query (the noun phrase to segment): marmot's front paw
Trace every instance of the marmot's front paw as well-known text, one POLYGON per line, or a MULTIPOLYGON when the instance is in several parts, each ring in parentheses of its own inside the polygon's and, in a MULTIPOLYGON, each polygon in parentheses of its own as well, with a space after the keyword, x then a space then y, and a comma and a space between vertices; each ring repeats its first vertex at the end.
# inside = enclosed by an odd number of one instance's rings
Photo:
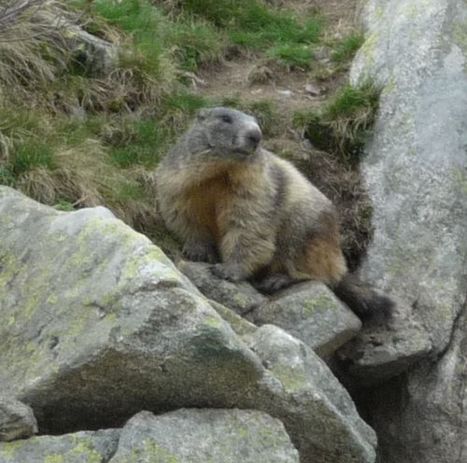
POLYGON ((213 274, 218 277, 229 281, 236 282, 246 279, 248 275, 242 267, 241 265, 237 264, 216 264, 211 269, 213 274))
POLYGON ((197 262, 207 262, 213 264, 219 261, 217 253, 215 246, 209 243, 195 242, 197 243, 185 243, 182 251, 184 256, 189 260, 197 262))

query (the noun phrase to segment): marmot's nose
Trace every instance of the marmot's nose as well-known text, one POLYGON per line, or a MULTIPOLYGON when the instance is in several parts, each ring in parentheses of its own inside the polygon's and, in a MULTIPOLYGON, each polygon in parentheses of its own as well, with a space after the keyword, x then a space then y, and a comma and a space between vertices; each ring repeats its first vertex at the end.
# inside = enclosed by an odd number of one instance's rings
POLYGON ((255 148, 258 146, 262 138, 262 134, 260 130, 261 129, 253 129, 255 130, 250 130, 247 134, 247 138, 250 144, 255 148))

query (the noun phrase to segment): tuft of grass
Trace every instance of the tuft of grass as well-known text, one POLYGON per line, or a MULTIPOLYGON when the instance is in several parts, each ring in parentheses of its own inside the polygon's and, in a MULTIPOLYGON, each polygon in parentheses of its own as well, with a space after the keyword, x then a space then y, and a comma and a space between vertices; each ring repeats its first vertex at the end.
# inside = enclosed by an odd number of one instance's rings
POLYGON ((136 165, 140 165, 149 168, 154 168, 158 163, 160 153, 167 148, 171 138, 167 128, 161 125, 156 121, 152 119, 147 120, 143 119, 124 123, 114 132, 112 142, 110 145, 110 156, 113 163, 120 168, 126 168, 136 165))
POLYGON ((95 0, 92 5, 92 11, 102 17, 110 24, 118 27, 123 31, 131 36, 134 48, 123 56, 123 63, 127 66, 137 66, 153 76, 159 76, 163 75, 169 62, 175 60, 181 69, 192 71, 196 70, 200 65, 218 60, 222 54, 224 46, 223 35, 206 21, 185 17, 180 17, 173 21, 161 9, 156 7, 148 0, 128 0, 121 2, 109 0, 95 0))
POLYGON ((183 12, 205 20, 226 31, 231 44, 257 51, 266 51, 267 55, 289 65, 308 67, 312 52, 306 51, 307 46, 317 43, 321 37, 323 22, 317 15, 312 15, 302 20, 293 15, 290 11, 272 8, 257 0, 240 0, 236 1, 228 0, 189 0, 182 2, 177 2, 179 9, 183 12))
POLYGON ((48 144, 35 139, 32 139, 29 143, 25 143, 19 146, 15 152, 14 156, 12 158, 11 167, 10 167, 15 176, 18 176, 24 173, 40 167, 50 170, 52 170, 57 166, 54 157, 54 153, 52 149, 48 144))
POLYGON ((307 136, 315 147, 323 150, 338 153, 345 162, 358 161, 360 153, 369 131, 373 124, 378 108, 380 89, 372 83, 366 83, 359 87, 345 86, 341 88, 331 101, 320 111, 299 112, 294 115, 294 124, 304 129, 307 136))
POLYGON ((267 56, 290 68, 296 68, 309 69, 313 60, 313 53, 311 48, 306 45, 291 45, 287 44, 274 47, 268 50, 267 56))
POLYGON ((361 33, 354 33, 344 38, 335 45, 333 53, 331 55, 332 60, 337 63, 342 64, 347 63, 351 61, 358 50, 364 43, 364 35, 361 33))

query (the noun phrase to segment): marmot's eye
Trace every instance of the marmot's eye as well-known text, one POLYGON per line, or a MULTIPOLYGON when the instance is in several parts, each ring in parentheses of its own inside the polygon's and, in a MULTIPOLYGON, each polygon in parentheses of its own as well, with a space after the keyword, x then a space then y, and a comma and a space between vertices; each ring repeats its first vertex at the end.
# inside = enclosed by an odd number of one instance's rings
POLYGON ((221 118, 223 122, 228 123, 229 123, 229 124, 233 122, 232 117, 228 115, 222 115, 221 118))

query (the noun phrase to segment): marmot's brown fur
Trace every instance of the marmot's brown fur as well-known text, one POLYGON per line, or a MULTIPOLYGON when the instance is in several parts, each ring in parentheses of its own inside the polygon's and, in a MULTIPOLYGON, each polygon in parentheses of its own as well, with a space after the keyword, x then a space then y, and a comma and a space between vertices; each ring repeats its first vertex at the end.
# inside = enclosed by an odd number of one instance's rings
POLYGON ((361 318, 376 312, 387 312, 391 300, 355 282, 348 274, 346 263, 341 249, 338 221, 335 209, 330 200, 317 189, 290 163, 261 148, 262 133, 255 118, 236 110, 221 107, 201 110, 194 124, 161 162, 156 173, 159 209, 168 228, 184 240, 184 254, 192 260, 216 263, 212 272, 223 278, 233 281, 262 278, 257 287, 266 292, 272 292, 295 281, 311 279, 327 283, 361 318))

